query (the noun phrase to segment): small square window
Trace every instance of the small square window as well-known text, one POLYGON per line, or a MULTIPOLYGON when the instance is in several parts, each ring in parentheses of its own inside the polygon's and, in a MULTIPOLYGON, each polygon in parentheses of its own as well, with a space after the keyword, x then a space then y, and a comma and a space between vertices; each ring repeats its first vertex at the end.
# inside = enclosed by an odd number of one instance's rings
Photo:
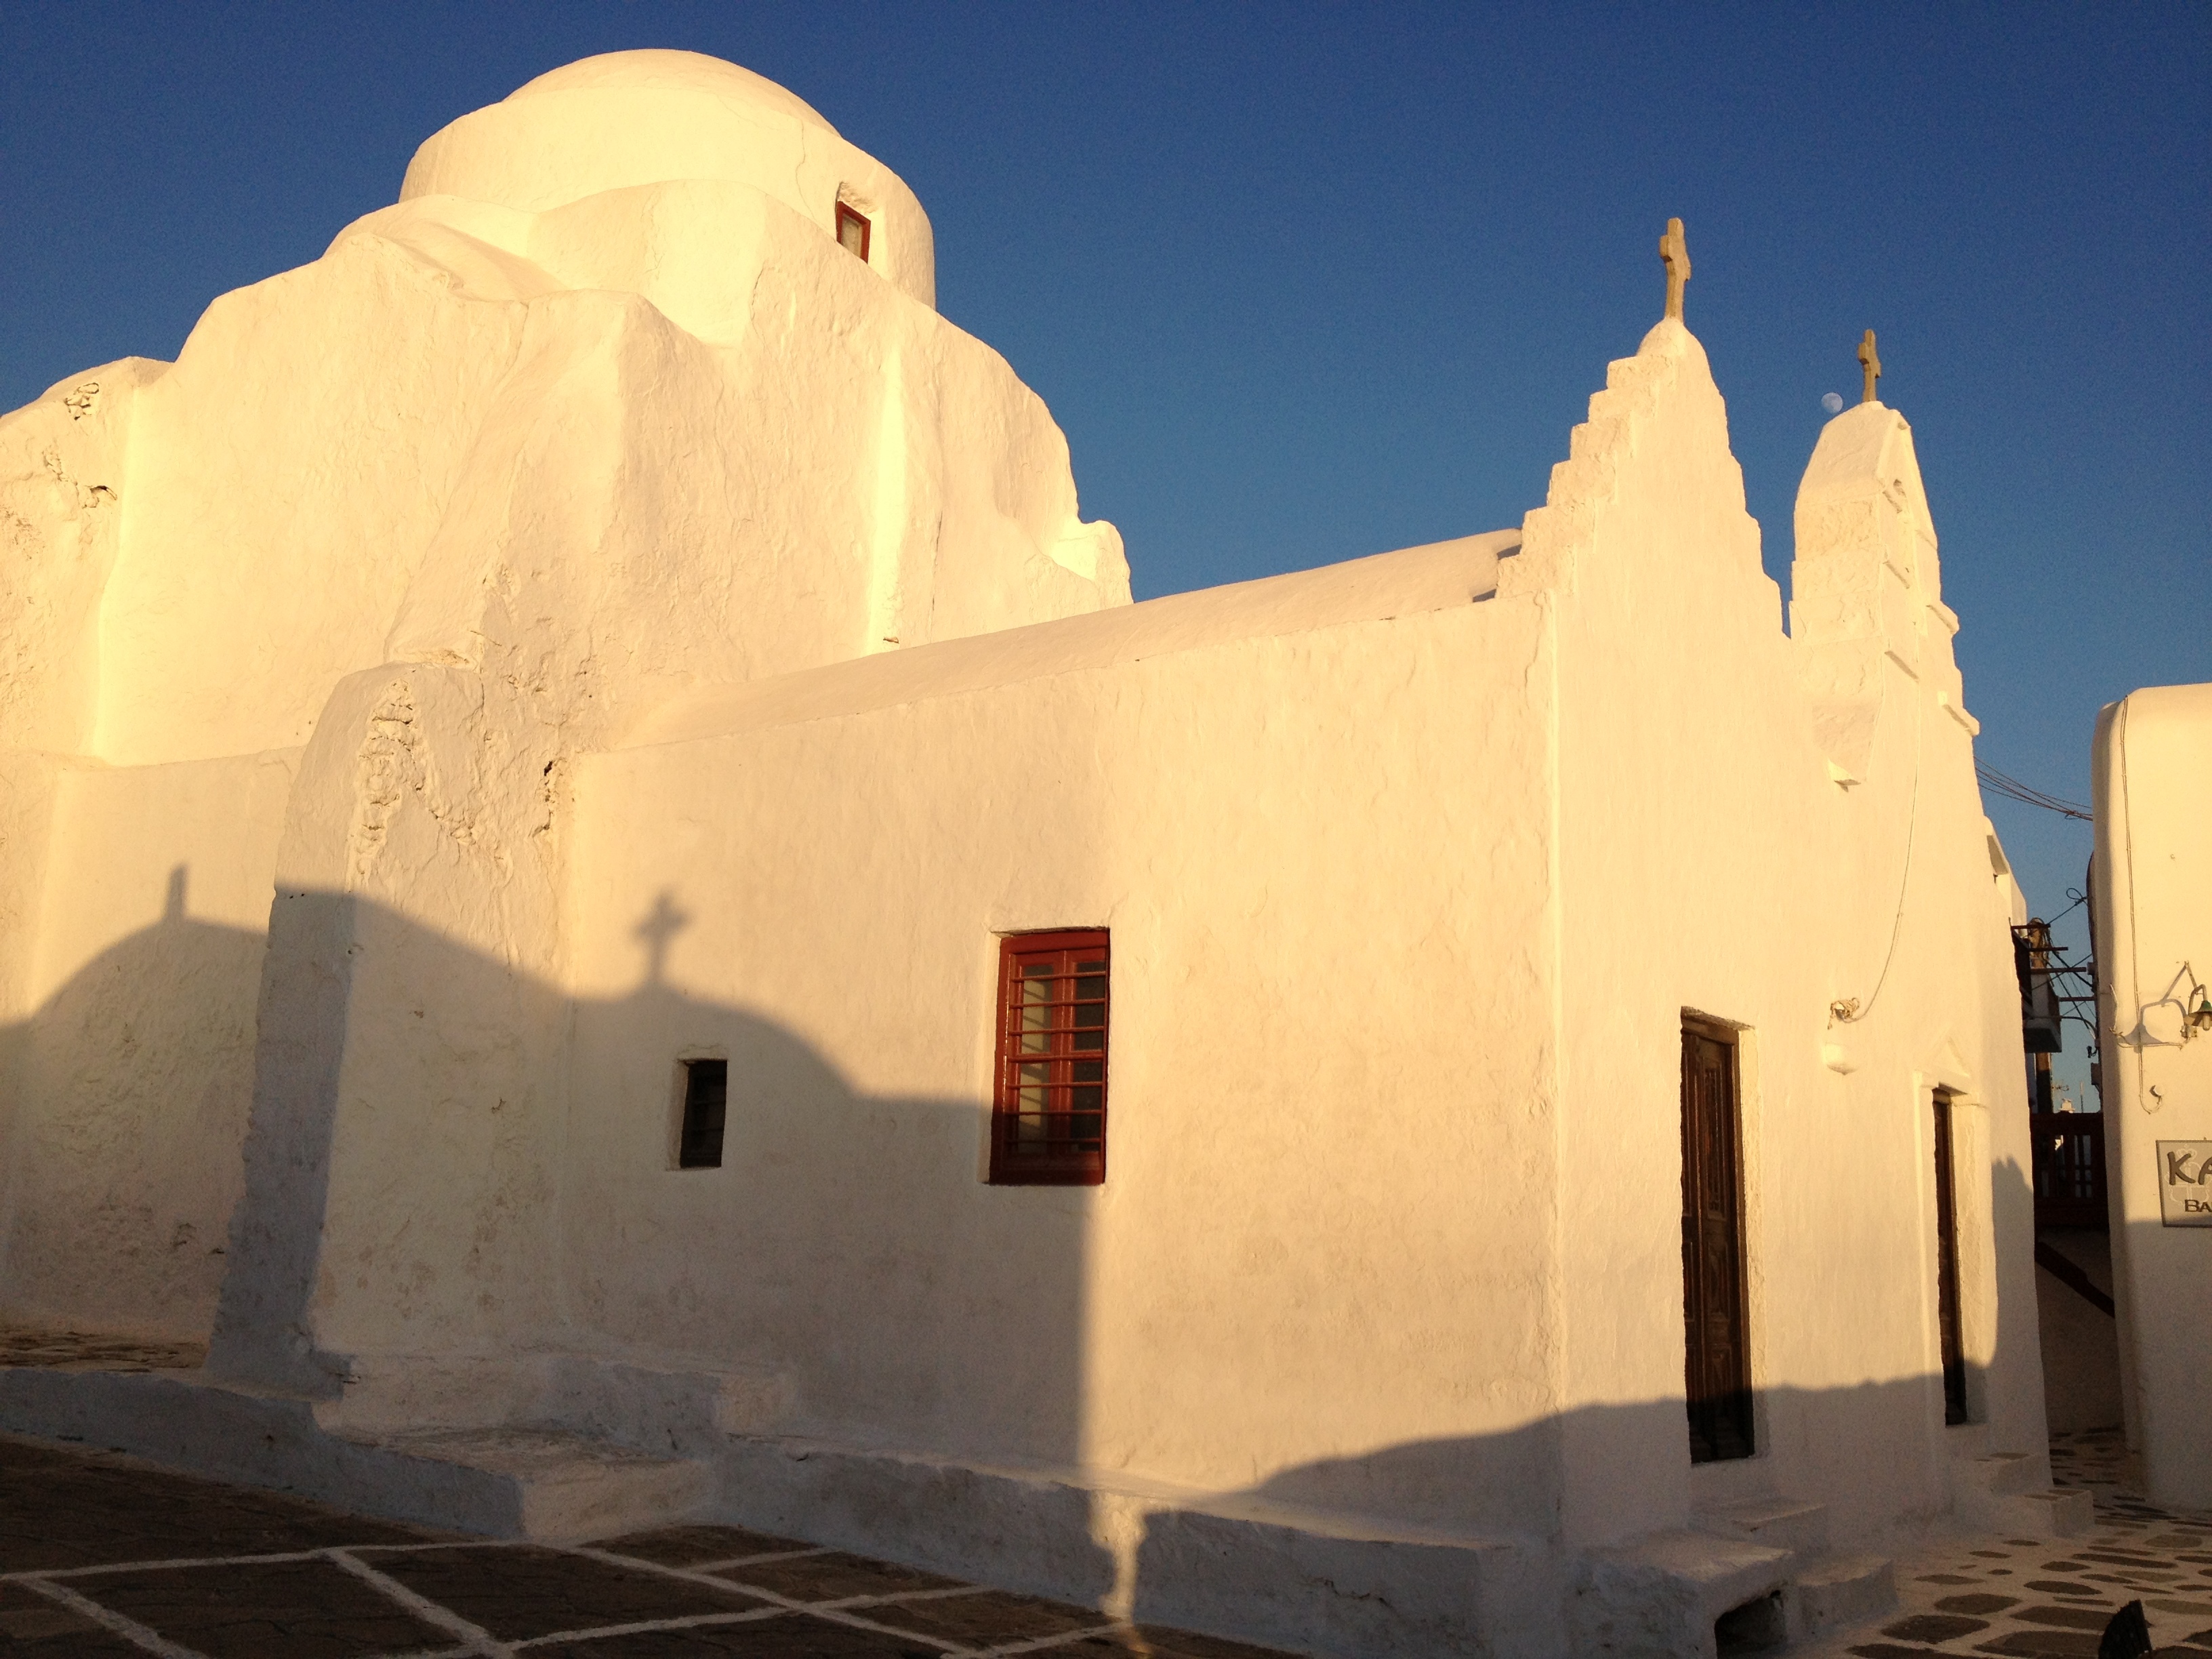
POLYGON ((684 1091, 678 1163, 680 1169, 720 1167, 726 1112, 727 1060, 701 1059, 684 1062, 684 1091))
POLYGON ((1001 941, 995 1077, 989 1181, 994 1184, 1100 1184, 1105 1174, 1109 966, 1109 934, 1104 929, 1009 936, 1001 941))
POLYGON ((864 262, 869 258, 872 224, 870 219, 841 200, 836 206, 836 236, 841 246, 864 262))

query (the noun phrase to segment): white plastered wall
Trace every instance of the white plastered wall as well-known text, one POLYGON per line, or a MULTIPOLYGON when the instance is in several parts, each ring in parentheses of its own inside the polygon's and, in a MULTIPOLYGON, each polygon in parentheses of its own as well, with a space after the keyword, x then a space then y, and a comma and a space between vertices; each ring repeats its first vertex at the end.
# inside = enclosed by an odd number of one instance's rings
MULTIPOLYGON (((1492 601, 1347 632, 1419 665, 1436 629, 1477 629, 1485 673, 1517 664, 1513 696, 1334 672, 1277 691, 1267 660, 1318 641, 1305 631, 1093 673, 1074 623, 960 647, 934 694, 916 657, 872 714, 840 707, 850 668, 700 698, 647 726, 651 745, 589 761, 575 939, 580 1025, 629 1056, 580 1063, 570 1218, 577 1317, 617 1340, 650 1344, 726 1328, 779 1406, 756 1430, 1032 1460, 1370 1514, 1605 1543, 1687 1521, 1693 1508, 1768 1489, 1826 1500, 1846 1537, 1946 1510, 1951 1492, 1936 1346, 1931 1091, 1954 1092, 1966 1334, 1975 1411, 2002 1448, 2037 1452, 2042 1431, 2026 1253, 2025 1122, 2007 926, 2014 890, 1992 860, 1907 428, 1879 406, 1832 424, 1808 495, 1873 495, 1887 505, 1801 536, 1801 586, 1902 590, 1858 630, 1868 727, 1850 771, 1816 714, 1838 655, 1784 636, 1701 349, 1666 324, 1613 374, 1492 601), (823 1130, 780 1167, 707 1175, 665 1170, 674 1060, 726 1017, 779 1054, 738 1147, 778 1158, 793 1073, 840 1115, 927 1120, 947 1206, 990 1206, 976 1179, 992 930, 1104 923, 1116 928, 1115 1098, 1173 1119, 1175 1146, 1222 1145, 1221 1103, 1298 1098, 1349 1064, 1326 1109, 1436 1153, 1389 1168, 1321 1129, 1193 1170, 1117 1115, 1113 1178, 1094 1201, 1036 1198, 1058 1240, 1090 1254, 1083 1310, 1034 1346, 1085 1353, 1078 1420, 1027 1421, 1028 1392, 967 1374, 966 1343, 1023 1316, 1011 1290, 977 1294, 965 1336, 917 1334, 900 1364, 839 1375, 841 1325, 809 1327, 805 1262, 753 1231, 752 1182, 837 1183, 848 1149, 823 1130), (1677 1048, 1685 1009, 1742 1026, 1759 1458, 1692 1476, 1682 1424, 1677 1048), (1456 764, 1420 735, 1430 695, 1461 711, 1502 811, 1474 833, 1486 884, 1433 898, 1437 858, 1358 742, 1298 750, 1286 784, 1278 745, 1318 721, 1384 733, 1427 792, 1454 788, 1456 764), (1516 1244, 1407 1233, 1392 1178, 1488 1194, 1486 1152, 1526 1176, 1557 1157, 1557 1206, 1499 1208, 1516 1244), (1409 1027, 1374 995, 1371 945, 1425 915, 1425 943, 1480 936, 1440 958, 1468 983, 1409 1027), (763 1315, 757 1285, 699 1282, 686 1242, 705 1234, 708 1262, 767 1255, 796 1312, 763 1315), (1376 833, 1356 902, 1310 854, 1351 823, 1376 833), (1049 661, 1066 629, 1062 672, 985 692, 969 663, 1049 661), (1443 1075, 1484 1075, 1503 1050, 1515 1081, 1474 1093, 1469 1129, 1443 1075), (1211 1050, 1184 1033, 1189 1001, 1238 1074, 1190 1091, 1211 1050), (1229 859, 1206 850, 1260 801, 1268 842, 1229 859), (679 918, 665 988, 643 967, 656 914, 679 918), (1168 707, 1165 676, 1185 684, 1176 721, 1129 748, 1115 734, 1168 707), (1307 1249, 1331 1251, 1343 1288, 1304 1272, 1307 1249), (1372 1349, 1397 1356, 1398 1384, 1361 1371, 1372 1349), (677 1017, 618 1036, 632 1006, 677 1017), (931 1103, 874 1106, 904 1082, 931 1103), (1470 1280, 1470 1246, 1504 1270, 1470 1280), (657 1241, 645 1259, 605 1241, 657 1241)), ((927 1273, 961 1285, 959 1236, 927 1273)))
POLYGON ((1551 586, 1559 610, 1562 1042, 1560 1199, 1565 1527, 1570 1538, 1597 1543, 1689 1520, 1693 1510, 1765 1490, 1820 1498, 1844 1537, 1947 1508, 1950 1487, 1937 1373, 1930 1091, 1940 1084, 1961 1097, 1956 1146, 1966 1342, 1976 1410, 2002 1446, 2040 1455, 2043 1435, 2027 1252, 2027 1151, 2003 884, 1992 871, 1923 500, 1904 422, 1876 404, 1831 422, 1807 476, 1798 536, 1799 637, 1785 638, 1703 351, 1677 324, 1662 323, 1635 358, 1615 365, 1505 580, 1551 586), (1740 1026, 1757 1456, 1692 1470, 1678 1428, 1683 1358, 1676 1056, 1686 1011, 1740 1026))
MULTIPOLYGON (((2204 1292, 2212 1251, 2212 1227, 2164 1225, 2159 1142, 2212 1141, 2212 1036, 2191 1024, 2203 984, 2212 981, 2212 684, 2142 689, 2102 711, 2095 732, 2093 769, 2097 830, 2094 889, 2111 1220, 2128 1436, 2153 1501, 2186 1508, 2212 1507, 2212 1411, 2209 1411, 2204 1357, 2212 1351, 2212 1317, 2204 1292)), ((2179 1169, 2194 1171, 2198 1160, 2185 1155, 2179 1169)))
MULTIPOLYGON (((1467 603, 1085 665, 1107 616, 1024 631, 1068 641, 1062 672, 960 684, 1006 647, 978 639, 883 665, 917 676, 941 659, 939 686, 830 669, 808 718, 779 719, 807 690, 772 685, 718 707, 726 732, 594 756, 579 772, 574 951, 577 1042, 564 1212, 569 1312, 588 1333, 650 1351, 690 1347, 769 1380, 752 1431, 1034 1468, 1463 1528, 1553 1527, 1545 1285, 1550 1275, 1548 630, 1536 601, 1467 603), (1097 1191, 983 1185, 997 934, 1060 926, 1109 927, 1115 962, 1110 1173, 1097 1191), (684 1053, 727 1054, 732 1104, 722 1170, 668 1168, 672 1066, 684 1053), (649 967, 655 915, 681 918, 657 979, 649 967)), ((1265 593, 1158 602, 1235 615, 1265 593)))
MULTIPOLYGON (((173 365, 114 364, 65 385, 2 427, 10 657, 0 676, 0 965, 9 1074, 91 1079, 136 1066, 100 1141, 33 1137, 21 1089, 9 1090, 9 1182, 6 1213, 43 1241, 6 1267, 0 1305, 56 1310, 79 1300, 50 1266, 148 1254, 175 1233, 155 1151, 185 1132, 179 1101, 229 1100, 193 1144, 227 1170, 186 1206, 194 1236, 219 1235, 240 1179, 238 1056, 186 1045, 125 1056, 119 1032, 173 989, 155 975, 71 1023, 50 1018, 94 965, 157 939, 167 872, 127 902, 86 889, 143 875, 89 846, 50 871, 57 792, 73 767, 138 775, 102 787, 161 830, 139 849, 187 868, 187 915, 221 886, 226 925, 265 930, 272 901, 363 900, 317 914, 355 945, 395 920, 542 983, 556 958, 564 757, 675 690, 1127 602, 1127 568, 1112 526, 1080 521, 1064 437, 1002 359, 933 313, 927 221, 904 186, 757 76, 684 53, 574 65, 532 94, 522 127, 479 121, 434 140, 402 203, 348 228, 318 262, 218 299, 173 365), (203 811, 264 757, 301 750, 312 799, 254 787, 203 811), (877 219, 866 264, 832 240, 839 192, 877 219), (623 146, 540 144, 547 121, 576 137, 595 120, 629 135, 623 146), (519 207, 494 188, 502 141, 537 193, 519 207), (70 1224, 59 1196, 98 1190, 109 1207, 70 1224)), ((335 1311, 362 1271, 325 1286, 334 1327, 365 1346, 448 1341, 478 1321, 511 1331, 531 1302, 486 1309, 482 1276, 426 1268, 447 1247, 422 1228, 420 1255, 387 1261, 365 1237, 348 1248, 419 1285, 400 1330, 335 1311)), ((416 1083, 421 1037, 363 1010, 343 1024, 349 1097, 368 1103, 416 1083)), ((327 958, 333 934, 319 921, 264 969, 256 948, 207 976, 194 993, 250 1013, 258 998, 327 958)), ((467 1060, 454 1111, 504 1112, 501 1070, 459 1006, 433 1042, 467 1060)), ((206 1328, 205 1285, 102 1302, 102 1316, 206 1328)), ((240 1306, 283 1307, 280 1348, 301 1339, 301 1263, 277 1249, 240 1306)), ((389 1182, 343 1179, 360 1149, 334 1136, 332 1213, 375 1235, 389 1182)), ((262 1105, 290 1122, 299 1102, 271 1096, 262 1105)))

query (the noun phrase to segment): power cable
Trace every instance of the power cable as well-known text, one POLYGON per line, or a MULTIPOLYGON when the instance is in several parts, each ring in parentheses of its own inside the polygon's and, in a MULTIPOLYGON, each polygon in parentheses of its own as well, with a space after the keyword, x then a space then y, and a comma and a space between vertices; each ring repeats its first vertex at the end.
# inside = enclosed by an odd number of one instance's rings
POLYGON ((2085 822, 2094 822, 2092 809, 2039 791, 1978 760, 1976 763, 1977 777, 1984 787, 2003 797, 2085 822))

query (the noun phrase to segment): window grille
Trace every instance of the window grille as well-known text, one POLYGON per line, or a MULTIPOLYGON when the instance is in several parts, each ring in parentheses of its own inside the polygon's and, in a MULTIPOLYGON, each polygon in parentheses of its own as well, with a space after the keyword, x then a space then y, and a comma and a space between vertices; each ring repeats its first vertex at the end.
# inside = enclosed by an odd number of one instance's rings
POLYGON ((1104 929, 1009 936, 1001 941, 995 1080, 989 1180, 994 1184, 1099 1184, 1105 1175, 1109 965, 1109 935, 1104 929))

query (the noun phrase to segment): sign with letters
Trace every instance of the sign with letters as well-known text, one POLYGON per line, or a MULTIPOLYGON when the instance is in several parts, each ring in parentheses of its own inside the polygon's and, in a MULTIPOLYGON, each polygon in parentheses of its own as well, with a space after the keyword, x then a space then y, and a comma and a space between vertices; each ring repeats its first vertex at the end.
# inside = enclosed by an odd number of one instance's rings
POLYGON ((2170 1227, 2212 1227, 2212 1141, 2203 1140, 2156 1141, 2162 1224, 2170 1227))

